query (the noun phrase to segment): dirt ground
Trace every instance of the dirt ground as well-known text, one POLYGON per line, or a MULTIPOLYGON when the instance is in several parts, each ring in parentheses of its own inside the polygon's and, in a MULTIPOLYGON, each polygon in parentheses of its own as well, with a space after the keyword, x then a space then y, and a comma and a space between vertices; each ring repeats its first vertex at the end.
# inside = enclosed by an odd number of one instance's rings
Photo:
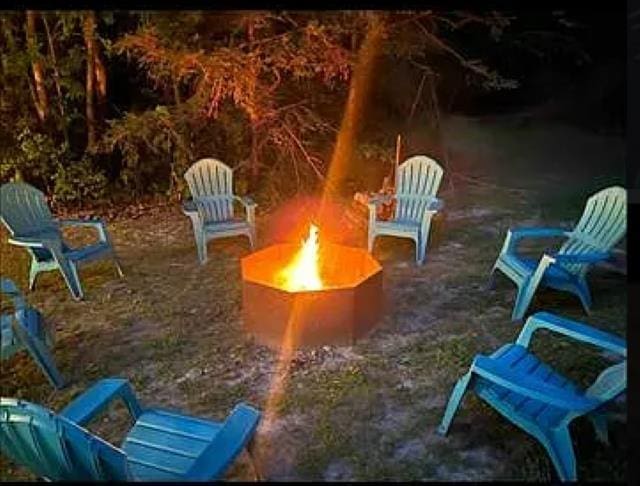
MULTIPOLYGON (((570 226, 580 216, 586 197, 597 189, 624 180, 624 140, 602 137, 561 126, 526 124, 510 119, 478 120, 452 118, 446 124, 452 167, 464 176, 442 186, 447 218, 436 230, 424 266, 416 267, 410 240, 380 238, 373 252, 383 265, 387 311, 381 324, 368 336, 350 347, 328 346, 295 354, 288 365, 283 391, 278 400, 270 400, 277 376, 278 353, 255 343, 242 329, 240 259, 250 251, 242 237, 209 243, 209 263, 199 266, 189 222, 177 207, 157 207, 136 218, 117 218, 107 223, 127 276, 121 281, 109 261, 88 265, 80 271, 87 300, 73 302, 58 273, 43 274, 28 299, 56 330, 55 359, 69 386, 55 393, 33 363, 23 355, 2 363, 1 395, 23 398, 58 410, 96 380, 114 375, 130 379, 143 404, 170 408, 221 420, 240 399, 272 414, 273 420, 263 421, 258 432, 258 458, 263 475, 270 480, 490 480, 494 479, 547 480, 555 476, 543 447, 469 393, 445 438, 435 433, 452 387, 477 353, 487 354, 516 337, 521 326, 510 321, 515 289, 508 279, 499 277, 495 291, 484 287, 508 227, 541 225, 570 226)), ((594 303, 592 314, 586 317, 576 297, 547 289, 539 292, 531 310, 550 310, 624 337, 626 330, 626 277, 597 267, 589 274, 594 303)), ((571 425, 580 480, 626 480, 626 403, 623 397, 613 409, 608 447, 597 442, 589 421, 578 419, 571 425)), ((585 387, 609 361, 599 350, 541 331, 534 336, 533 351, 585 387)), ((1 271, 26 290, 28 254, 7 244, 4 228, 0 234, 1 271)), ((117 445, 127 424, 122 406, 115 406, 89 427, 117 445)), ((33 479, 29 473, 1 458, 1 479, 33 479)), ((228 479, 253 479, 244 455, 228 474, 228 479)), ((259 214, 259 236, 270 223, 269 214, 259 214)), ((365 233, 355 234, 356 244, 365 245, 365 233)), ((85 237, 71 234, 73 242, 85 237)))

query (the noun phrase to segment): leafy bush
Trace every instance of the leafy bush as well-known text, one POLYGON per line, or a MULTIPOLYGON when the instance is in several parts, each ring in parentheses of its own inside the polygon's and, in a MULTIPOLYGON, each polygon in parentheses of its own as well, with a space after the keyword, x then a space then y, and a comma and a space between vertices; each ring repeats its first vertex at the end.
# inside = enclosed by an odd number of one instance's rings
POLYGON ((10 153, 6 153, 0 171, 0 178, 4 181, 14 178, 26 180, 44 188, 48 191, 51 189, 51 182, 57 167, 62 164, 68 156, 68 147, 64 144, 58 144, 48 135, 33 132, 30 128, 26 127, 18 132, 16 149, 10 153))
POLYGON ((65 165, 59 165, 53 177, 54 182, 53 195, 55 202, 66 203, 82 203, 86 201, 99 199, 105 196, 108 182, 103 173, 96 169, 96 164, 89 156, 85 156, 78 162, 65 165))
POLYGON ((59 144, 51 137, 45 134, 34 132, 28 127, 21 130, 18 135, 16 148, 10 152, 6 151, 0 169, 0 181, 21 180, 43 189, 46 193, 52 195, 54 201, 64 203, 81 203, 103 197, 108 183, 107 179, 97 167, 96 161, 90 155, 85 155, 79 162, 72 160, 72 155, 67 144, 59 144))

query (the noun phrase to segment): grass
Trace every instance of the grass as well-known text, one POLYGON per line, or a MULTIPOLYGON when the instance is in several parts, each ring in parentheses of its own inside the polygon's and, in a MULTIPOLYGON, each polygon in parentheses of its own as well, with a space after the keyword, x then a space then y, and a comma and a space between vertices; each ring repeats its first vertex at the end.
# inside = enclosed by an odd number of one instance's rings
MULTIPOLYGON (((495 291, 487 291, 483 285, 509 226, 526 224, 560 224, 576 219, 593 184, 589 179, 560 174, 542 190, 539 169, 550 182, 553 168, 536 166, 529 178, 523 175, 524 162, 518 158, 517 169, 497 163, 515 150, 530 152, 522 143, 503 142, 523 133, 490 125, 493 137, 459 137, 458 153, 480 143, 504 144, 485 178, 528 189, 522 194, 484 186, 456 184, 456 192, 446 194, 446 219, 423 267, 414 266, 414 250, 410 242, 387 238, 376 242, 374 254, 383 264, 389 310, 379 327, 351 347, 330 346, 294 354, 282 399, 276 405, 274 424, 260 427, 258 446, 263 472, 268 479, 439 480, 549 480, 554 470, 540 445, 470 394, 464 401, 447 438, 435 434, 452 386, 477 353, 489 353, 517 336, 520 327, 510 322, 515 287, 506 279, 499 277, 495 291)), ((108 376, 128 377, 143 403, 177 409, 220 421, 240 399, 265 410, 278 360, 278 353, 254 343, 242 328, 240 258, 249 252, 244 239, 217 240, 209 245, 209 262, 203 267, 197 263, 191 228, 179 209, 168 207, 131 219, 110 220, 109 227, 127 276, 120 281, 109 262, 96 263, 80 270, 87 300, 72 302, 59 274, 43 275, 28 299, 56 330, 55 360, 70 386, 54 393, 33 363, 24 355, 3 363, 0 383, 4 395, 23 398, 58 410, 98 379, 108 376)), ((544 289, 536 297, 532 310, 548 309, 623 336, 626 330, 626 286, 625 277, 596 269, 590 275, 595 307, 587 318, 575 297, 544 289)), ((587 421, 579 418, 572 427, 581 480, 625 480, 626 472, 625 403, 617 407, 620 420, 611 423, 612 446, 599 445, 587 421)), ((607 362, 597 350, 542 332, 533 339, 533 351, 578 382, 586 385, 607 362)), ((1 271, 25 290, 28 262, 26 252, 8 245, 5 232, 0 232, 1 271)), ((117 445, 127 427, 126 411, 115 406, 90 427, 117 445)), ((0 476, 5 480, 34 479, 30 474, 1 457, 0 476)), ((229 472, 228 478, 252 479, 244 459, 229 472)), ((269 226, 269 215, 261 215, 260 227, 269 226)), ((599 181, 613 180, 602 167, 599 181)), ((88 241, 82 234, 71 234, 75 242, 88 241)), ((540 141, 540 130, 531 137, 540 141)))

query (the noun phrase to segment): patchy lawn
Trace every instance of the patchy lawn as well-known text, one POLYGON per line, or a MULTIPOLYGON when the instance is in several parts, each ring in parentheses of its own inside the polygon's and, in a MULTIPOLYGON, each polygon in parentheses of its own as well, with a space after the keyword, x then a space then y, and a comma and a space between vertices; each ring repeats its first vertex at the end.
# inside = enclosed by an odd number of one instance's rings
MULTIPOLYGON (((327 346, 293 355, 280 399, 271 401, 272 420, 264 420, 258 432, 258 449, 262 471, 267 479, 394 480, 549 480, 553 470, 544 448, 469 393, 445 438, 435 433, 454 382, 465 371, 476 353, 489 353, 518 334, 520 326, 510 322, 515 286, 501 276, 494 291, 485 290, 486 279, 509 226, 567 225, 579 218, 586 196, 609 180, 606 170, 578 174, 570 176, 549 164, 538 166, 545 179, 514 174, 524 192, 511 192, 491 186, 456 183, 455 192, 443 193, 447 206, 445 225, 437 226, 426 264, 416 268, 410 241, 382 237, 376 243, 373 255, 383 263, 388 309, 383 322, 368 336, 351 347, 327 346)), ((2 364, 2 395, 18 397, 58 409, 102 376, 128 377, 144 404, 180 409, 195 415, 222 419, 236 402, 243 399, 265 411, 278 366, 278 353, 254 343, 242 328, 240 258, 249 252, 247 241, 241 238, 210 242, 208 264, 198 265, 190 224, 177 207, 157 207, 136 218, 117 218, 108 224, 126 275, 121 281, 109 261, 86 265, 80 272, 87 300, 74 303, 58 273, 43 274, 28 299, 56 329, 55 360, 70 386, 54 393, 35 365, 22 354, 2 364)), ((595 268, 590 279, 594 300, 593 313, 586 318, 576 297, 553 291, 539 291, 532 308, 550 310, 622 336, 626 330, 626 277, 595 268)), ((608 448, 597 442, 588 420, 578 419, 572 426, 579 478, 586 480, 626 480, 626 402, 620 402, 611 425, 611 444, 608 448)), ((534 336, 533 351, 584 385, 608 362, 596 349, 542 332, 534 336)), ((6 244, 6 232, 1 231, 2 274, 15 280, 23 290, 27 285, 28 254, 6 244)), ((126 423, 123 407, 116 406, 89 427, 118 445, 126 423)), ((32 479, 31 474, 1 458, 2 479, 32 479)), ((244 456, 228 475, 235 480, 253 478, 244 456)), ((269 223, 269 215, 261 215, 258 239, 269 223)), ((495 179, 509 187, 503 174, 512 170, 504 165, 495 179)), ((364 246, 365 234, 356 234, 354 243, 364 246)), ((473 149, 457 146, 459 152, 473 149)))

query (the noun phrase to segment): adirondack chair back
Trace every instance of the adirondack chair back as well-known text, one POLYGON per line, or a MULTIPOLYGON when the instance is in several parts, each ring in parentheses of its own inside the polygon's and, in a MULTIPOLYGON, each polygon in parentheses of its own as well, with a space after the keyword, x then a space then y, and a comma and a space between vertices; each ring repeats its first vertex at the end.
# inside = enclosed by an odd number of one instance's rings
POLYGON ((0 403, 0 445, 3 453, 17 463, 26 467, 37 476, 55 480, 128 480, 128 470, 125 454, 119 449, 93 435, 85 429, 44 408, 32 403, 11 398, 1 398, 0 403))
POLYGON ((626 360, 609 367, 602 371, 595 381, 587 390, 585 395, 596 398, 603 402, 607 402, 615 398, 626 389, 627 377, 627 363, 626 360))
POLYGON ((396 198, 395 219, 403 221, 419 221, 430 202, 430 197, 435 197, 440 185, 443 173, 441 166, 431 158, 424 156, 412 156, 399 166, 396 172, 396 182, 395 186, 396 198))
MULTIPOLYGON (((583 213, 578 223, 570 236, 561 247, 557 254, 581 254, 591 252, 607 252, 621 240, 626 232, 626 212, 627 204, 626 190, 618 186, 613 186, 602 190, 590 197, 587 202, 583 213)), ((590 264, 565 264, 564 267, 575 274, 585 274, 590 264)))
POLYGON ((59 229, 55 223, 43 193, 29 184, 19 182, 3 184, 0 188, 0 219, 12 235, 25 236, 44 231, 53 231, 59 233, 59 229))
POLYGON ((233 173, 232 169, 217 159, 205 158, 194 163, 186 172, 184 176, 188 184, 193 199, 203 202, 201 206, 205 213, 205 222, 213 222, 226 221, 233 218, 233 173))

